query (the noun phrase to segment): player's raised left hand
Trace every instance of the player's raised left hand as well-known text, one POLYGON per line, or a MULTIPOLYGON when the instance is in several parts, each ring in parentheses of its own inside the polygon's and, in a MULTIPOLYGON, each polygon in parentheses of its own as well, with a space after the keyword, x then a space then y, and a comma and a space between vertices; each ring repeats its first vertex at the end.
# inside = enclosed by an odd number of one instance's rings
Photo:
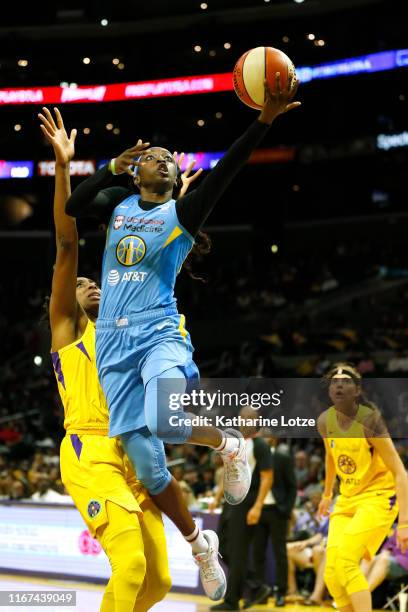
MULTIPOLYGON (((196 164, 196 160, 192 160, 185 170, 181 175, 182 183, 182 187, 179 196, 180 197, 184 196, 188 189, 191 184, 199 177, 203 170, 201 167, 195 173, 190 176, 191 172, 196 164)), ((177 152, 174 152, 173 157, 179 167, 181 168, 185 155, 183 151, 179 156, 177 152)))
POLYGON ((77 133, 76 129, 71 130, 71 133, 69 137, 66 131, 61 114, 58 108, 54 107, 56 123, 52 114, 47 107, 43 107, 43 114, 39 112, 38 117, 41 122, 40 127, 46 139, 52 146, 54 150, 57 165, 67 165, 73 158, 75 154, 75 141, 77 133))
POLYGON ((301 102, 293 100, 296 95, 299 83, 296 79, 295 83, 293 77, 287 79, 287 83, 285 88, 282 88, 281 83, 280 74, 278 71, 275 76, 275 90, 271 90, 269 87, 266 79, 264 80, 265 94, 264 105, 259 118, 260 121, 270 125, 277 116, 300 106, 301 102))

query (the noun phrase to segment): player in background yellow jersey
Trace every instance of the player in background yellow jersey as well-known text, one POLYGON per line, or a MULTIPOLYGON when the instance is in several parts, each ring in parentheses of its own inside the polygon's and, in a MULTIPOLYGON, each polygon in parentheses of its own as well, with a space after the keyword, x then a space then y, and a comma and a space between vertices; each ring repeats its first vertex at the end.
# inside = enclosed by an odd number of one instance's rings
POLYGON ((342 612, 372 612, 371 596, 367 582, 360 568, 362 558, 372 558, 387 535, 399 512, 399 519, 397 540, 402 552, 408 549, 408 476, 377 409, 362 397, 361 376, 355 368, 347 364, 339 363, 328 373, 329 395, 333 405, 320 416, 318 422, 319 431, 323 438, 325 447, 325 490, 318 512, 322 515, 330 515, 325 574, 325 582, 336 603, 337 608, 342 612), (340 481, 340 494, 331 513, 330 508, 336 475, 340 481))
POLYGON ((56 235, 56 259, 53 276, 49 312, 52 340, 52 358, 59 390, 64 407, 66 435, 62 442, 60 455, 62 480, 93 536, 99 540, 109 559, 112 569, 112 575, 104 594, 101 612, 145 612, 164 597, 171 587, 164 530, 161 514, 138 481, 119 441, 108 437, 108 409, 98 378, 95 360, 95 321, 98 314, 100 291, 95 282, 83 277, 77 278, 78 256, 78 238, 75 220, 65 214, 65 204, 70 194, 70 179, 69 164, 74 155, 75 129, 68 138, 59 110, 54 108, 57 122, 45 107, 40 115, 42 133, 53 147, 56 159, 55 178, 54 216, 56 235))

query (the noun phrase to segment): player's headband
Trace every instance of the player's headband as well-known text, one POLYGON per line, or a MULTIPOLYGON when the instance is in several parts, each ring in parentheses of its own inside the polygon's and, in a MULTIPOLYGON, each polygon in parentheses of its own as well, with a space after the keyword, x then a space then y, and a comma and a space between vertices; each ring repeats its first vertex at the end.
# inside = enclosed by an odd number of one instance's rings
POLYGON ((356 383, 360 383, 361 377, 358 376, 352 369, 345 367, 340 366, 331 372, 330 373, 328 377, 330 381, 334 378, 340 379, 338 378, 351 379, 356 383))

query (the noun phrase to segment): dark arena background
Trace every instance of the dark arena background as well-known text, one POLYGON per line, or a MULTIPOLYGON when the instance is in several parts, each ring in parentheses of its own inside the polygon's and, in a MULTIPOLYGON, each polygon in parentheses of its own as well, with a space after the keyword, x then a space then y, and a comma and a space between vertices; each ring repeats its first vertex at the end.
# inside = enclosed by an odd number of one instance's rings
MULTIPOLYGON (((408 371, 408 180, 408 38, 403 0, 206 0, 98 1, 73 2, 64 1, 2 6, 0 24, 0 244, 2 266, 0 300, 0 592, 76 592, 77 610, 98 611, 111 567, 97 540, 92 539, 60 480, 59 447, 64 434, 63 413, 50 357, 50 335, 42 320, 44 299, 49 294, 56 249, 52 214, 54 183, 53 152, 41 133, 37 116, 43 106, 60 108, 67 130, 78 129, 75 158, 71 166, 72 188, 140 139, 194 157, 205 175, 259 114, 241 103, 232 88, 232 70, 239 57, 252 47, 269 46, 281 49, 294 61, 301 83, 297 95, 302 107, 280 116, 216 206, 204 226, 212 241, 211 254, 191 262, 197 281, 181 270, 176 287, 179 311, 184 313, 202 378, 319 378, 337 361, 353 362, 364 378, 404 378, 408 371)), ((278 440, 279 447, 293 458, 297 495, 288 531, 289 581, 285 607, 300 610, 303 603, 331 606, 327 589, 316 595, 314 543, 306 561, 293 554, 290 543, 320 534, 317 510, 324 483, 324 447, 318 438, 278 440)), ((217 504, 221 473, 218 457, 204 446, 167 445, 168 466, 180 484, 199 525, 228 533, 228 519, 217 504)), ((191 612, 206 610, 215 603, 204 597, 189 546, 166 518, 172 590, 153 610, 191 612)), ((79 220, 79 275, 100 280, 105 233, 93 219, 79 220)), ((274 609, 273 589, 278 561, 269 549, 266 580, 270 596, 253 606, 254 611, 274 609)), ((374 606, 380 608, 400 591, 400 581, 386 577, 374 591, 374 606)), ((394 441, 403 463, 408 466, 406 439, 394 441)), ((11 606, 11 600, 0 593, 0 606, 11 606)), ((29 609, 26 599, 12 605, 29 609)), ((60 609, 54 602, 43 609, 60 609)))

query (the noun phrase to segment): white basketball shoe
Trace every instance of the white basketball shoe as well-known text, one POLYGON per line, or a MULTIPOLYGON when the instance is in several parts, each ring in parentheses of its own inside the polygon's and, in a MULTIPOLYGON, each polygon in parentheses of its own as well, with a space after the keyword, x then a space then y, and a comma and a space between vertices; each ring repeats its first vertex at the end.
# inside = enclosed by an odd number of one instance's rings
POLYGON ((217 534, 211 530, 205 530, 201 533, 207 541, 209 546, 208 551, 194 555, 195 561, 199 568, 201 582, 206 594, 211 600, 216 601, 222 599, 225 595, 227 584, 226 577, 219 560, 219 542, 217 534))
POLYGON ((234 451, 227 453, 222 451, 220 452, 224 465, 224 496, 226 501, 231 505, 236 505, 240 503, 245 499, 250 487, 252 475, 248 461, 245 440, 240 432, 234 429, 226 429, 225 432, 230 437, 234 437, 238 439, 238 443, 237 447, 234 451))

